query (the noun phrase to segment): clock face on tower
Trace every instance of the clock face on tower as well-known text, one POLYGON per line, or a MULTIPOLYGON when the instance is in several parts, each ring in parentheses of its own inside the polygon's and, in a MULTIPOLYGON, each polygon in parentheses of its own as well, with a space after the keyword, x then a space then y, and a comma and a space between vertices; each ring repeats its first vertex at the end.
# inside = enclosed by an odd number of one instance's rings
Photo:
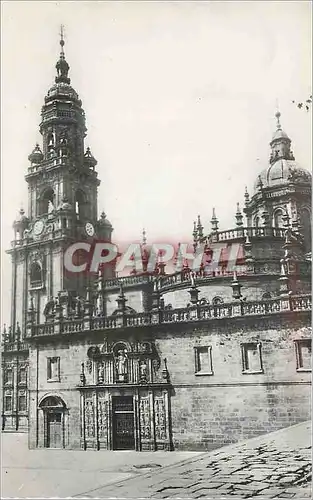
POLYGON ((91 237, 95 234, 95 231, 93 225, 89 222, 88 221, 85 225, 85 230, 87 235, 91 237))
POLYGON ((44 228, 44 224, 42 220, 37 220, 39 221, 36 221, 33 227, 33 234, 37 236, 41 234, 44 228))

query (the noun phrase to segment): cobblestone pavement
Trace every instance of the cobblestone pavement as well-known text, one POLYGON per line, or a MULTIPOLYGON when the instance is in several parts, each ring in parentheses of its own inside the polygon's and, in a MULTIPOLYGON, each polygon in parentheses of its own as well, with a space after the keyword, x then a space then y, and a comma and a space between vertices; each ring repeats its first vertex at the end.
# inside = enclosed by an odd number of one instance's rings
POLYGON ((244 442, 216 450, 161 470, 133 478, 77 495, 76 498, 150 498, 155 499, 176 498, 208 498, 221 499, 244 498, 269 499, 273 498, 284 499, 300 499, 311 498, 311 448, 310 444, 311 424, 307 422, 244 442))

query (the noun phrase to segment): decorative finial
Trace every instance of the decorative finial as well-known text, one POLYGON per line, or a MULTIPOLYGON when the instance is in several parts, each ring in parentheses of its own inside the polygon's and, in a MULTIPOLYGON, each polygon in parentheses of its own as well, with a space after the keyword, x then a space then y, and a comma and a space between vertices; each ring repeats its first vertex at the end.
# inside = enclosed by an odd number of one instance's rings
POLYGON ((281 126, 280 121, 281 114, 279 110, 279 106, 278 99, 276 99, 276 111, 275 116, 277 120, 277 130, 281 130, 281 126))
POLYGON ((219 222, 216 216, 215 209, 216 208, 213 208, 212 213, 212 217, 211 221, 212 229, 214 232, 218 231, 218 224, 219 222))
POLYGON ((236 221, 236 225, 239 227, 243 225, 243 216, 241 212, 239 202, 237 202, 237 206, 235 216, 236 221))
POLYGON ((145 246, 147 242, 146 235, 145 227, 144 229, 143 227, 142 234, 142 245, 145 246))
POLYGON ((245 203, 247 206, 248 202, 249 204, 250 198, 248 191, 247 186, 245 186, 245 194, 244 192, 245 203))
POLYGON ((200 215, 198 215, 197 221, 197 225, 198 235, 200 238, 203 237, 203 227, 201 221, 200 215))
POLYGON ((263 188, 263 182, 260 174, 258 177, 257 189, 258 188, 260 190, 264 189, 263 188))

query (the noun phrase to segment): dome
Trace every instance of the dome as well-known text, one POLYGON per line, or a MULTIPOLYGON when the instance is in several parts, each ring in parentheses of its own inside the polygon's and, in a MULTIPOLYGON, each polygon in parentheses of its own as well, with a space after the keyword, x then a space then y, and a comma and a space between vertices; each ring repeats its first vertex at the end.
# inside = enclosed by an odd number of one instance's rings
POLYGON ((84 157, 84 163, 87 167, 92 168, 93 168, 97 165, 97 161, 92 154, 89 147, 88 146, 85 154, 84 157))
POLYGON ((272 142, 276 140, 285 139, 291 142, 290 139, 286 133, 281 129, 277 129, 273 135, 272 140, 272 142))
POLYGON ((103 211, 98 222, 99 226, 104 227, 108 227, 112 228, 112 224, 110 222, 106 217, 106 215, 103 211))
POLYGON ((62 96, 66 96, 79 101, 79 97, 77 93, 73 88, 72 86, 66 83, 62 82, 59 83, 55 83, 48 91, 47 95, 45 99, 48 100, 52 97, 62 96))
POLYGON ((28 158, 31 163, 38 164, 43 160, 43 154, 38 144, 37 143, 34 149, 30 155, 29 154, 28 158))
POLYGON ((260 188, 261 183, 263 188, 268 188, 283 185, 290 183, 303 184, 311 184, 312 178, 311 173, 307 170, 300 167, 296 161, 280 158, 272 164, 266 169, 261 172, 255 182, 254 187, 255 192, 260 188))
POLYGON ((14 221, 13 226, 17 228, 22 226, 26 227, 27 226, 29 222, 29 218, 25 215, 25 212, 23 208, 22 207, 19 211, 19 215, 17 217, 14 221))

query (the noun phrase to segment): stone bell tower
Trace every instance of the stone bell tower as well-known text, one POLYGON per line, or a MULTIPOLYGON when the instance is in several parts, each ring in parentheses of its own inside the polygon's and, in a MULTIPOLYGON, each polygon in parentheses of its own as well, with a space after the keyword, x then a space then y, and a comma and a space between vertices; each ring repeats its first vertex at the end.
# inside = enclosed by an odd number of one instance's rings
POLYGON ((85 115, 79 96, 72 86, 69 76, 69 65, 65 59, 63 31, 61 28, 60 57, 56 64, 57 73, 54 84, 47 92, 41 112, 40 132, 42 136, 42 147, 37 143, 29 158, 30 164, 25 178, 28 184, 28 216, 22 210, 13 225, 14 231, 14 239, 10 251, 13 265, 11 323, 14 331, 17 321, 24 332, 27 319, 27 312, 31 301, 35 322, 44 322, 43 311, 46 303, 61 291, 66 293, 85 297, 87 288, 95 278, 82 274, 70 274, 64 270, 64 252, 72 242, 99 238, 111 241, 112 226, 103 214, 98 221, 97 206, 97 193, 100 182, 95 169, 97 162, 89 148, 85 149, 84 141, 86 136, 85 115))

